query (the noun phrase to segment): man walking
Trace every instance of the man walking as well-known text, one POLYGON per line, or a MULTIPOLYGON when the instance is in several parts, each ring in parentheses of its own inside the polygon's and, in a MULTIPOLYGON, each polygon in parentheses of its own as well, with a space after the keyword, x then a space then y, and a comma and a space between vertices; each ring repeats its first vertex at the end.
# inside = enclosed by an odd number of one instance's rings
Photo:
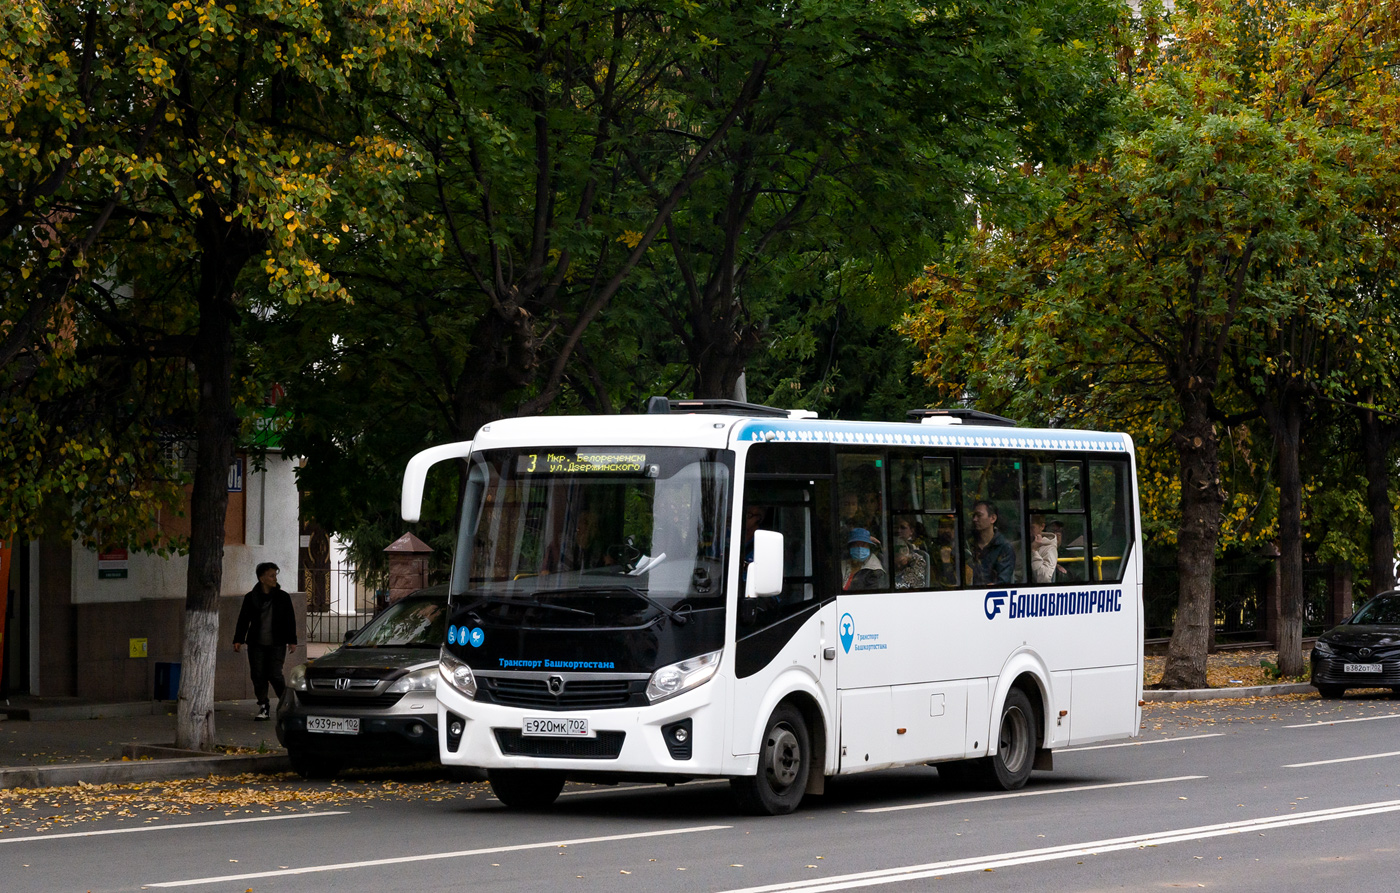
POLYGON ((290 597, 277 583, 278 567, 269 561, 257 565, 258 584, 244 596, 233 639, 235 653, 247 643, 250 673, 259 708, 254 720, 263 721, 270 719, 268 688, 269 682, 281 702, 285 689, 283 667, 286 655, 295 650, 297 642, 294 613, 290 597))

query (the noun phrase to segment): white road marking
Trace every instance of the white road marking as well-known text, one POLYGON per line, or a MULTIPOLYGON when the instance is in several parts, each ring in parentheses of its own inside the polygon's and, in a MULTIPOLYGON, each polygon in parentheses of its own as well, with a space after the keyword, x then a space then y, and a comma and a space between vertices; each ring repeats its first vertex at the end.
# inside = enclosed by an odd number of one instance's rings
POLYGON ((1400 751, 1384 753, 1316 761, 1291 764, 1285 764, 1282 768, 1299 768, 1348 762, 1400 756, 1400 751))
POLYGON ((1249 820, 1173 830, 1052 847, 863 872, 833 877, 804 880, 731 890, 724 893, 799 893, 823 893, 1010 867, 1225 836, 1260 832, 1294 826, 1400 811, 1400 799, 1249 820))
POLYGON ((1105 749, 1171 743, 1182 741, 1218 737, 1222 736, 1226 733, 1212 733, 1206 734, 1159 739, 1148 741, 1133 741, 1111 744, 1097 745, 1065 749, 1054 751, 1058 754, 1063 754, 1105 749))
POLYGON ((141 885, 159 888, 169 888, 336 871, 448 859, 525 850, 554 848, 592 843, 639 839, 730 829, 731 825, 707 825, 665 830, 531 843, 359 861, 327 864, 297 868, 152 883, 141 885))
POLYGON ((320 812, 217 820, 211 821, 148 825, 137 827, 51 834, 43 834, 9 838, 0 836, 0 844, 41 841, 156 831, 165 831, 246 823, 324 817, 350 814, 346 811, 324 811, 320 812))
POLYGON ((1288 725, 1282 727, 1284 728, 1308 728, 1348 723, 1362 722, 1386 719, 1400 718, 1400 714, 1386 714, 1386 715, 1346 719, 1322 721, 1302 724, 1288 725))
POLYGON ((997 794, 886 807, 857 810, 862 813, 881 813, 1006 799, 1135 786, 1203 779, 1208 776, 1196 775, 1185 776, 1137 781, 1021 791, 997 794))

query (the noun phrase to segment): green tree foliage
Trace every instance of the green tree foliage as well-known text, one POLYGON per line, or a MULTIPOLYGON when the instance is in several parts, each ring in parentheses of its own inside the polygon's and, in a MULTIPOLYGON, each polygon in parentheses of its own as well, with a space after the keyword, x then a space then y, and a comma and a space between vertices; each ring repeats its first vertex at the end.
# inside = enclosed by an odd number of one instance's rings
MULTIPOLYGON (((1360 273, 1386 256, 1374 211, 1389 149, 1379 126, 1393 106, 1347 94, 1357 78, 1392 80, 1377 93, 1394 93, 1394 17, 1391 3, 1262 4, 1221 2, 1186 5, 1170 23, 1173 39, 1158 51, 1158 21, 1144 18, 1136 54, 1124 54, 1124 75, 1134 86, 1124 128, 1103 157, 1065 172, 1060 207, 1028 227, 985 234, 969 254, 931 268, 915 289, 926 301, 906 329, 929 354, 922 370, 949 393, 972 392, 1023 417, 1054 423, 1088 419, 1133 430, 1148 444, 1144 491, 1149 499, 1177 493, 1176 532, 1182 595, 1163 685, 1204 686, 1212 572, 1228 499, 1221 471, 1221 425, 1240 413, 1247 415, 1320 374, 1335 388, 1323 349, 1359 321, 1348 309, 1360 273), (1167 443, 1176 457, 1172 473, 1151 460, 1157 443, 1167 443), (1375 115, 1371 127, 1339 127, 1362 106, 1375 115), (1241 376, 1253 387, 1255 401, 1229 386, 1241 376)), ((1301 620, 1299 483, 1285 473, 1279 478, 1282 547, 1293 550, 1294 601, 1285 607, 1301 620)), ((1268 425, 1275 441, 1295 420, 1268 425)))
MULTIPOLYGON (((378 205, 354 201, 403 177, 412 160, 404 148, 369 127, 360 97, 393 82, 405 59, 436 46, 435 28, 450 33, 468 28, 466 3, 263 0, 222 2, 81 0, 65 5, 7 6, 0 87, 6 101, 0 120, 10 138, 0 146, 0 261, 11 275, 4 299, 0 362, 20 401, 43 408, 34 439, 63 436, 52 408, 95 380, 93 357, 143 363, 122 398, 139 402, 142 388, 159 387, 163 376, 182 383, 164 420, 142 405, 147 432, 188 435, 196 447, 178 742, 183 747, 212 747, 212 700, 226 492, 224 482, 238 432, 237 336, 252 285, 278 301, 341 300, 344 290, 314 257, 354 228, 373 229, 381 222, 378 205)), ((83 456, 113 455, 108 478, 124 478, 116 460, 149 463, 150 454, 107 448, 99 424, 85 426, 83 456)), ((39 481, 33 487, 62 493, 63 480, 39 481)))
MULTIPOLYGON (((1030 200, 1034 185, 1017 172, 1026 159, 1059 160, 1092 142, 1107 117, 1107 54, 1095 39, 1115 14, 1105 3, 942 4, 856 0, 785 5, 667 2, 638 5, 500 3, 479 15, 472 47, 447 44, 418 70, 421 93, 380 98, 386 131, 416 148, 423 175, 400 191, 401 228, 359 233, 322 259, 354 291, 354 306, 301 305, 277 318, 301 363, 286 375, 299 422, 289 441, 310 458, 304 477, 317 520, 342 532, 379 522, 398 481, 383 474, 426 444, 471 436, 482 424, 509 414, 635 408, 648 393, 728 394, 751 356, 779 339, 843 338, 847 329, 825 322, 868 313, 845 298, 907 280, 933 244, 970 222, 970 195, 1006 205, 1030 200)), ((752 394, 782 391, 760 381, 752 394)), ((885 297, 885 321, 898 306, 885 297)))

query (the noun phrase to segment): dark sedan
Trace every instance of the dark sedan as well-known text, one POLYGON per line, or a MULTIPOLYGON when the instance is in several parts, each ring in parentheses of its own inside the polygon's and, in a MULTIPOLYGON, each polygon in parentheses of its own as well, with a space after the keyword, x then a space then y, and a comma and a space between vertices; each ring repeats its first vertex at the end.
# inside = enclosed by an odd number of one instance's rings
POLYGON ((277 735, 287 750, 293 769, 306 778, 330 778, 346 765, 413 763, 438 759, 435 685, 437 680, 439 651, 445 637, 447 598, 445 585, 415 592, 381 611, 364 628, 350 635, 342 647, 293 670, 277 713, 277 735))
POLYGON ((1323 635, 1316 641, 1311 654, 1312 682, 1323 698, 1339 698, 1349 688, 1366 688, 1387 687, 1400 694, 1400 590, 1392 590, 1373 597, 1349 619, 1323 635))

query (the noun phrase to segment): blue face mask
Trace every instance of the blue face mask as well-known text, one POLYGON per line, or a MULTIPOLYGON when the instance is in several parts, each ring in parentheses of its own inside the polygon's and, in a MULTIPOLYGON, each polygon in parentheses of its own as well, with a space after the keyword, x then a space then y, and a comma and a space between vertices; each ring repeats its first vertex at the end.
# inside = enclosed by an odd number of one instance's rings
POLYGON ((849 550, 852 559, 858 562, 864 562, 871 556, 871 550, 869 547, 862 545, 852 545, 849 550))

